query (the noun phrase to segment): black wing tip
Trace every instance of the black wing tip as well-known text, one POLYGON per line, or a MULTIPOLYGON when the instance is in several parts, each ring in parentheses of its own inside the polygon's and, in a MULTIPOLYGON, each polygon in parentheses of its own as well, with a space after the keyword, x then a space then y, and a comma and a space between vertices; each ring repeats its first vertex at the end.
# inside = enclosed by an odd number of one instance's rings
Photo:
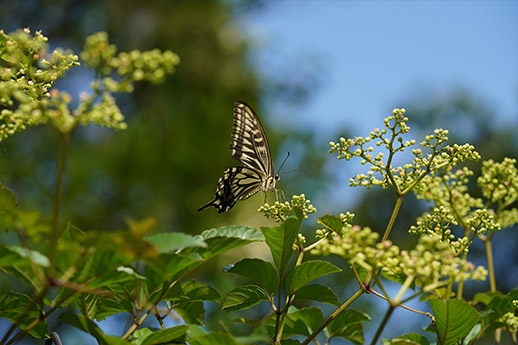
POLYGON ((229 210, 232 207, 221 207, 222 206, 220 204, 216 204, 214 201, 216 200, 213 200, 208 203, 204 205, 197 210, 199 212, 209 208, 212 206, 219 212, 217 213, 223 213, 229 210), (217 206, 221 206, 219 207, 217 206))

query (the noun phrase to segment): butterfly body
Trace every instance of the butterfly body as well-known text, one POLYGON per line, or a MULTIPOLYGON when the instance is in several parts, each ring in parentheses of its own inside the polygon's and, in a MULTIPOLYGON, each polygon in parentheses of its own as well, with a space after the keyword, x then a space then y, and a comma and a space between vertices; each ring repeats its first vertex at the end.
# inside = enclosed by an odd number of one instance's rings
POLYGON ((265 192, 275 188, 276 181, 280 178, 278 174, 275 174, 267 139, 263 128, 257 116, 251 107, 241 101, 234 103, 233 130, 232 135, 233 139, 230 146, 232 157, 244 165, 229 168, 224 172, 222 177, 218 180, 216 193, 214 199, 197 210, 199 211, 203 210, 213 205, 220 213, 228 211, 234 206, 237 201, 249 198, 256 193, 260 191, 265 192))

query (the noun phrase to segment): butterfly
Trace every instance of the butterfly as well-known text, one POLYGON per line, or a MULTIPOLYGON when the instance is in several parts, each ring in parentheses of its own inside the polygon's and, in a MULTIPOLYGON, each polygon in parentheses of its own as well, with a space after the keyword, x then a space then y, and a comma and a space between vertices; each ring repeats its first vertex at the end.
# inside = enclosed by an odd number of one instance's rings
POLYGON ((243 165, 228 168, 223 175, 218 181, 214 199, 198 209, 199 212, 213 205, 219 213, 223 213, 231 209, 237 201, 249 198, 259 191, 265 192, 275 188, 276 181, 280 180, 280 175, 274 173, 273 163, 266 135, 256 114, 251 107, 244 102, 238 101, 234 104, 233 115, 233 131, 232 135, 233 139, 230 146, 232 156, 243 165))

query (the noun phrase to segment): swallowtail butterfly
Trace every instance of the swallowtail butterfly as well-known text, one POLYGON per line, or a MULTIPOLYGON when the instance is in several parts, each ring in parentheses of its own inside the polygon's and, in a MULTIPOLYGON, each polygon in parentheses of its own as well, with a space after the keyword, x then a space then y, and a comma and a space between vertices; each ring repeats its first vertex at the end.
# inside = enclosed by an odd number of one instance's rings
POLYGON ((276 181, 281 177, 274 173, 273 163, 266 136, 259 120, 252 108, 242 101, 238 101, 234 104, 233 117, 233 138, 230 148, 232 157, 244 165, 231 167, 226 170, 218 181, 214 199, 197 210, 201 211, 211 206, 215 207, 219 213, 223 213, 231 209, 237 201, 248 198, 260 191, 265 192, 275 188, 276 181))

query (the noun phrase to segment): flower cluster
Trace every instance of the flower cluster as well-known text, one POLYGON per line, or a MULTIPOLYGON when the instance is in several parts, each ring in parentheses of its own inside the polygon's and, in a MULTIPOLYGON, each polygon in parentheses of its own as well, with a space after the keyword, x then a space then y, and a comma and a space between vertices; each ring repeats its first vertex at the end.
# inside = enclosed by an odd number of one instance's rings
POLYGON ((454 281, 462 281, 467 279, 484 280, 487 274, 486 270, 481 266, 476 268, 470 263, 460 258, 447 241, 443 241, 439 234, 433 233, 422 235, 414 249, 407 251, 401 249, 388 240, 377 243, 379 235, 368 228, 362 228, 358 226, 352 226, 345 230, 342 237, 335 235, 328 239, 324 239, 312 250, 312 254, 323 255, 335 254, 344 258, 352 264, 360 266, 368 271, 381 269, 384 274, 396 277, 411 277, 417 286, 421 286, 423 291, 430 291, 454 281))
POLYGON ((97 70, 97 79, 92 84, 93 92, 81 94, 78 107, 74 110, 70 109, 73 96, 54 87, 54 83, 69 69, 79 65, 79 58, 74 54, 57 49, 49 54, 47 40, 38 30, 33 36, 28 28, 7 35, 0 29, 0 54, 4 63, 0 68, 0 103, 3 107, 0 114, 0 141, 28 127, 50 122, 62 133, 70 132, 78 123, 85 125, 92 123, 97 125, 122 130, 127 128, 124 118, 111 93, 116 92, 133 92, 133 82, 144 81, 155 83, 162 82, 167 74, 174 72, 174 68, 179 62, 178 56, 171 51, 161 52, 157 50, 142 52, 136 50, 129 52, 122 52, 117 55, 116 47, 108 43, 107 33, 97 33, 87 38, 85 48, 81 54, 86 66, 97 70))
POLYGON ((296 195, 292 196, 291 203, 287 201, 281 203, 277 201, 272 205, 266 203, 257 210, 262 213, 267 218, 271 218, 278 222, 284 221, 289 215, 293 209, 293 208, 297 207, 301 209, 306 219, 308 214, 316 213, 316 209, 310 204, 310 200, 306 198, 304 194, 298 196, 296 195))
POLYGON ((115 72, 122 80, 119 86, 113 79, 109 79, 112 88, 127 87, 127 81, 148 81, 152 83, 158 83, 163 82, 167 74, 173 73, 176 65, 180 62, 179 56, 170 51, 161 52, 157 49, 143 52, 136 50, 117 53, 116 47, 108 42, 108 35, 104 32, 99 32, 87 38, 83 51, 80 56, 82 60, 85 60, 88 67, 93 68, 104 77, 109 77, 115 72))
POLYGON ((0 68, 0 104, 3 108, 0 114, 0 141, 24 129, 28 126, 32 126, 47 122, 50 117, 54 116, 62 110, 51 102, 51 89, 58 78, 62 77, 65 72, 71 68, 79 65, 78 56, 56 49, 50 55, 48 51, 47 38, 38 31, 32 36, 30 30, 27 28, 8 35, 0 29, 0 54, 4 63, 0 68))
POLYGON ((475 160, 481 158, 471 145, 457 145, 440 148, 448 139, 448 131, 441 129, 434 130, 433 134, 427 135, 421 144, 422 148, 413 149, 412 153, 414 157, 412 162, 404 165, 395 167, 391 165, 395 154, 402 152, 407 148, 416 144, 415 140, 406 140, 402 137, 411 129, 407 125, 408 118, 404 116, 405 109, 393 109, 393 115, 385 119, 384 123, 385 129, 374 129, 368 138, 358 137, 351 139, 340 138, 339 143, 330 142, 330 153, 338 153, 337 158, 349 160, 353 157, 358 157, 362 158, 361 164, 370 164, 369 171, 365 174, 359 174, 350 180, 350 186, 362 186, 369 188, 373 185, 378 185, 384 188, 391 185, 401 194, 405 194, 430 173, 464 160, 469 159, 475 160), (374 149, 371 143, 378 147, 383 147, 387 152, 374 153, 374 149), (423 154, 423 149, 430 150, 429 154, 423 154))

